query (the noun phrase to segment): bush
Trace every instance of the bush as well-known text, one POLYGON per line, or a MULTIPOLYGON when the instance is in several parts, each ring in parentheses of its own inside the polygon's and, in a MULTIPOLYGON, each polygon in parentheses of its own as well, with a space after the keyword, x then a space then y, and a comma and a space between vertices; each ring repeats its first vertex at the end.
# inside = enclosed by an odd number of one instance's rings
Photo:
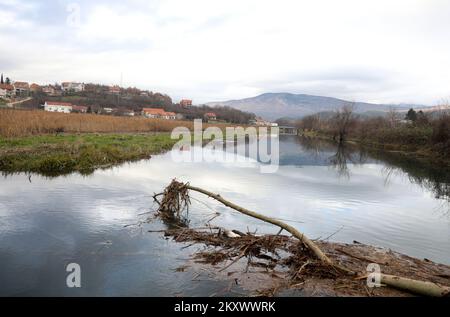
POLYGON ((450 116, 446 114, 442 115, 439 119, 434 122, 433 121, 433 125, 432 142, 435 144, 441 143, 445 143, 449 142, 450 138, 450 116))

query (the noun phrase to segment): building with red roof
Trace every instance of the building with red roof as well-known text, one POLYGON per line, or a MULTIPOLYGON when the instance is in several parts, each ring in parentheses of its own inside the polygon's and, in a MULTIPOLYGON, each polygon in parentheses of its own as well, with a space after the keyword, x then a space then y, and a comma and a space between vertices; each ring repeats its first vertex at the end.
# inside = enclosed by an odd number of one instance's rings
POLYGON ((171 112, 167 112, 163 109, 157 108, 144 108, 142 111, 142 115, 148 118, 156 118, 170 120, 175 120, 176 118, 176 113, 171 112))
POLYGON ((206 119, 209 120, 216 121, 217 119, 217 117, 215 113, 209 112, 211 113, 206 113, 205 116, 206 119))
POLYGON ((183 107, 188 107, 193 105, 193 101, 188 99, 184 99, 180 101, 180 105, 183 107))
POLYGON ((56 102, 46 101, 44 105, 44 110, 50 112, 70 113, 72 112, 73 106, 71 103, 61 102, 56 102))
POLYGON ((15 96, 15 91, 14 86, 7 84, 0 84, 0 98, 11 98, 15 96))
POLYGON ((13 85, 15 90, 15 94, 18 95, 28 95, 30 91, 30 87, 28 82, 14 82, 13 85))

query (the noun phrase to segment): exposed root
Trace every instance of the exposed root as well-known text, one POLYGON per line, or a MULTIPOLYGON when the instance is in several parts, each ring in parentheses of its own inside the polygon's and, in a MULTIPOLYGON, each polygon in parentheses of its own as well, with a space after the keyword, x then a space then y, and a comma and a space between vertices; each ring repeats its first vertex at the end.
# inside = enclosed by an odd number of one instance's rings
POLYGON ((189 223, 188 215, 189 217, 189 207, 191 203, 188 191, 187 185, 174 180, 169 186, 165 188, 164 192, 160 194, 154 195, 154 200, 159 206, 158 211, 160 217, 166 220, 179 226, 187 226, 189 223), (162 195, 162 199, 160 202, 157 198, 162 195))

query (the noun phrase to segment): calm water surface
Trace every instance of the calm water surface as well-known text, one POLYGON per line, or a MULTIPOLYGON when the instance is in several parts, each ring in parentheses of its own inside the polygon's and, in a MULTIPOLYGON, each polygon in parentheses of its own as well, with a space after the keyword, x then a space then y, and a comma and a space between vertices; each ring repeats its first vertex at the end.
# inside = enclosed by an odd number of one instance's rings
MULTIPOLYGON (((327 143, 293 137, 281 137, 281 166, 276 174, 261 174, 256 162, 249 166, 219 163, 174 163, 169 153, 146 160, 94 173, 90 176, 73 175, 49 179, 41 176, 20 174, 0 178, 0 295, 135 296, 222 295, 227 285, 221 282, 192 282, 193 274, 177 271, 185 262, 193 250, 167 240, 160 234, 147 231, 165 229, 164 225, 157 221, 140 225, 154 208, 152 194, 160 191, 174 178, 217 192, 232 201, 248 208, 289 222, 311 237, 341 242, 357 241, 388 248, 417 257, 450 264, 450 221, 449 206, 450 176, 440 170, 407 159, 385 154, 367 154, 356 149, 340 148, 327 143), (73 262, 80 264, 82 269, 82 289, 67 289, 65 265, 73 262)), ((228 228, 272 233, 278 230, 232 211, 195 193, 191 210, 192 226, 200 226, 217 211, 222 215, 214 222, 228 228)))

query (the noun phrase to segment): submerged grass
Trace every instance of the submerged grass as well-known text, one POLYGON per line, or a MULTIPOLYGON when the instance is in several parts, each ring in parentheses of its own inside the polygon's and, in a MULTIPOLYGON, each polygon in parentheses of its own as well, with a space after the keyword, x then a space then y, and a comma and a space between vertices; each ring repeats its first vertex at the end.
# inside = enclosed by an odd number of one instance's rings
POLYGON ((71 135, 46 135, 8 139, 0 137, 0 169, 3 173, 30 172, 48 176, 55 176, 78 172, 85 175, 90 174, 97 168, 106 168, 129 161, 133 161, 150 157, 150 155, 159 153, 169 150, 177 141, 171 139, 169 134, 165 133, 158 134, 93 134, 71 135))

